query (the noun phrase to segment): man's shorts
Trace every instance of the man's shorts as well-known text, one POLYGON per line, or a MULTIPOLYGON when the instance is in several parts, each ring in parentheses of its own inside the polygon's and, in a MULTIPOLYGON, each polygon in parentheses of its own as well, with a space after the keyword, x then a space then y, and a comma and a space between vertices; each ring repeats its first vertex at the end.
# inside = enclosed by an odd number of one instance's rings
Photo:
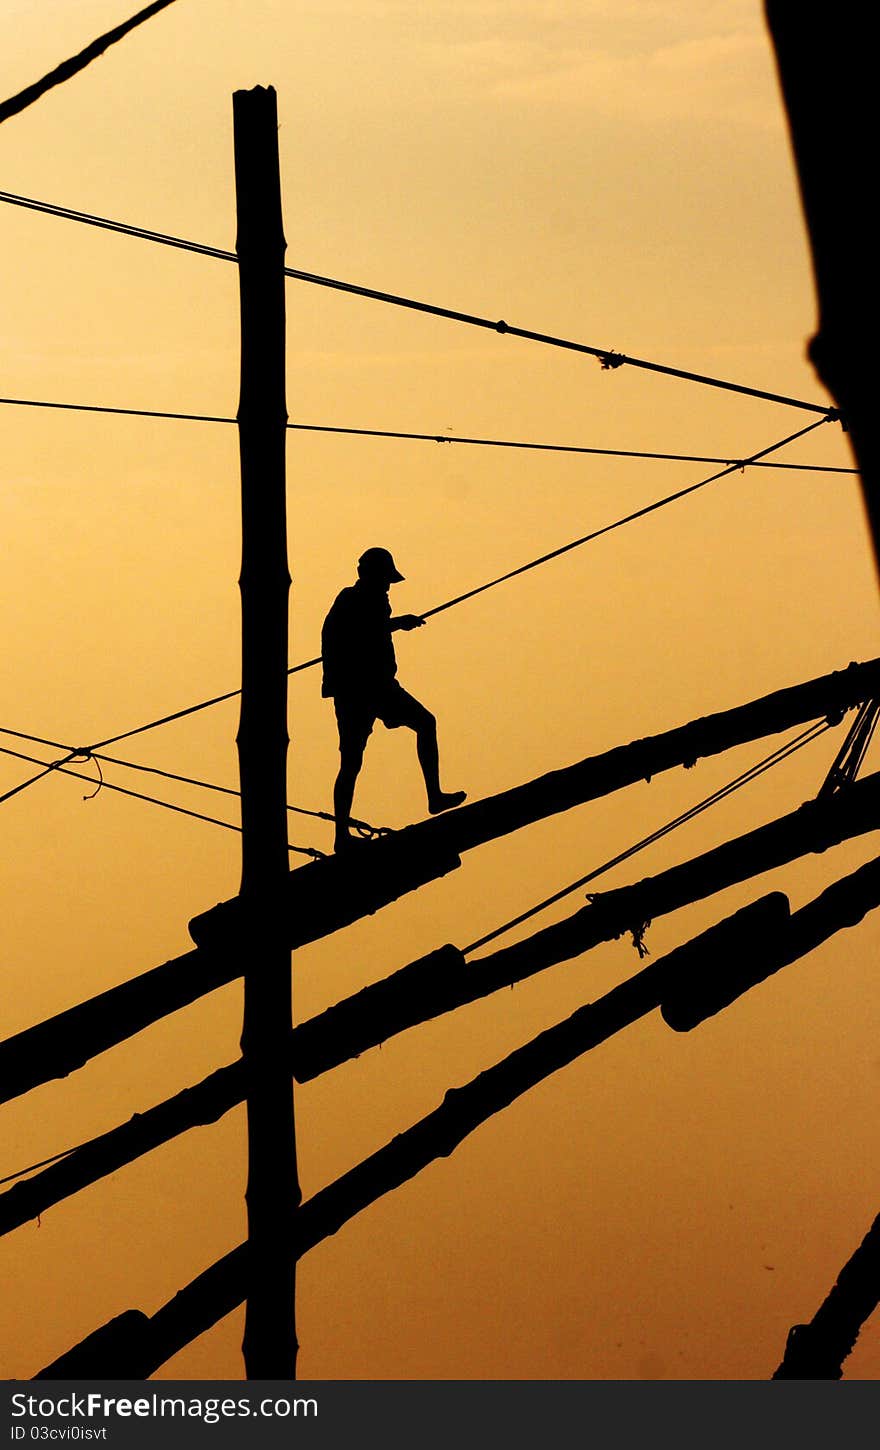
POLYGON ((339 733, 340 749, 363 749, 377 719, 389 729, 407 727, 417 730, 429 714, 425 707, 403 688, 396 679, 368 693, 336 696, 334 702, 339 733))

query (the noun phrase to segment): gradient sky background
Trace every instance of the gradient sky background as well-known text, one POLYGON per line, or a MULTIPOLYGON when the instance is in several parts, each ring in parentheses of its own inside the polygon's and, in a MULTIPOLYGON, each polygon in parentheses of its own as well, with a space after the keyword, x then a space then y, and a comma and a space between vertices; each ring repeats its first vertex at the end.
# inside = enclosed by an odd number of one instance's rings
MULTIPOLYGON (((276 86, 289 264, 825 403, 803 353, 815 316, 809 260, 769 40, 756 1, 542 0, 180 0, 83 74, 0 129, 1 187, 228 248, 234 245, 231 92, 260 83, 276 86)), ((548 1081, 308 1256, 298 1271, 303 1378, 769 1378, 791 1325, 811 1317, 877 1212, 877 926, 870 918, 687 1036, 672 1035, 656 1013, 548 1081)), ((603 749, 878 654, 877 595, 856 481, 844 475, 749 470, 397 637, 401 680, 438 713, 446 782, 478 798, 603 749)), ((239 683, 239 467, 234 427, 2 408, 5 659, 0 724, 73 744, 105 737, 239 683)), ((744 457, 810 421, 790 409, 597 362, 289 282, 288 408, 294 421, 744 457)), ((367 545, 388 545, 407 579, 393 594, 397 612, 422 610, 709 473, 708 467, 291 434, 288 459, 293 659, 317 654, 321 619, 367 545)), ((6 969, 4 1036, 188 949, 187 919, 238 890, 236 835, 54 777, 4 805, 0 953, 6 969)), ((4 395, 231 415, 237 400, 238 298, 233 266, 2 206, 4 395)), ((244 1109, 137 1162, 3 1240, 0 1375, 25 1378, 119 1311, 155 1308, 244 1236, 244 1109)), ((454 875, 295 956, 295 1013, 301 1019, 447 940, 464 945, 636 840, 767 753, 763 743, 672 773, 470 853, 454 875)), ((454 1087, 638 969, 626 938, 411 1033, 296 1091, 301 1175, 306 1197, 423 1115, 454 1087)), ((237 1056, 242 988, 234 983, 53 1084, 4 1107, 2 1175, 112 1126, 237 1056)), ((840 731, 600 883, 625 884, 791 809, 819 789, 840 731)), ((12 94, 129 13, 117 0, 6 0, 0 20, 0 95, 12 94)), ((870 836, 654 923, 646 937, 653 959, 772 887, 800 906, 876 851, 870 836)), ((235 702, 128 743, 129 758, 236 785, 235 702)), ((291 801, 327 809, 336 761, 333 718, 314 670, 291 680, 291 801)), ((410 736, 376 730, 354 808, 369 820, 400 827, 425 810, 410 736)), ((160 1376, 240 1378, 243 1313, 235 1313, 166 1365, 160 1376)), ((849 465, 845 438, 832 425, 786 451, 787 460, 849 465)), ((878 1377, 880 1334, 875 1317, 846 1366, 848 1377, 878 1377)), ((221 801, 179 787, 166 798, 234 820, 221 801)), ((330 849, 329 827, 293 819, 290 839, 330 849)), ((582 905, 580 893, 522 930, 523 936, 582 905)), ((31 769, 0 756, 0 791, 31 769)))

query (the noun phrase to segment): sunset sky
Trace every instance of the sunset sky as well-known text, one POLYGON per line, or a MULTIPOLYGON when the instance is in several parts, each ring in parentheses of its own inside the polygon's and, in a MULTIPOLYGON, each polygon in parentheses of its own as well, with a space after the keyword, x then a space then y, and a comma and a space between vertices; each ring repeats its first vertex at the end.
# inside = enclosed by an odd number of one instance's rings
MULTIPOLYGON (((179 0, 79 76, 0 128, 0 188, 229 249, 235 244, 231 93, 259 84, 276 87, 288 265, 827 405, 804 354, 816 318, 809 255, 769 38, 756 0, 179 0)), ((877 1214, 878 922, 870 917, 685 1037, 652 1015, 544 1083, 306 1257, 298 1269, 299 1372, 304 1379, 769 1379, 791 1324, 810 1319, 877 1214)), ((437 714, 445 783, 478 799, 589 755, 879 654, 877 585, 854 476, 751 468, 396 637, 401 682, 437 714)), ((239 448, 234 426, 1 406, 5 648, 0 726, 73 745, 96 741, 239 684, 239 448)), ((744 458, 811 421, 793 409, 567 353, 288 281, 288 409, 293 422, 744 458)), ((318 654, 321 620, 368 545, 388 546, 407 580, 393 589, 395 612, 420 612, 709 474, 711 466, 291 432, 287 449, 293 662, 318 654)), ((54 775, 1 805, 0 956, 5 966, 3 1038, 189 949, 188 919, 238 890, 241 842, 232 833, 54 775)), ((238 397, 238 293, 235 266, 1 204, 3 396, 232 416, 238 397)), ((128 1166, 0 1241, 0 1377, 25 1379, 123 1309, 154 1310, 244 1237, 244 1108, 128 1166)), ((767 754, 775 739, 660 777, 468 853, 459 871, 294 957, 294 1014, 299 1021, 442 944, 471 942, 650 832, 767 754)), ((626 938, 389 1042, 295 1092, 300 1171, 307 1198, 506 1054, 640 968, 626 938)), ((237 1057, 242 991, 236 982, 103 1055, 72 1076, 4 1105, 0 1178, 122 1121, 237 1057)), ((792 809, 818 791, 844 733, 839 730, 598 883, 622 886, 792 809)), ((0 98, 16 92, 137 8, 115 0, 6 0, 0 13, 0 98)), ((652 960, 772 888, 799 907, 877 852, 869 835, 653 923, 646 937, 652 960)), ((236 787, 235 700, 119 746, 121 757, 236 787)), ((337 757, 333 713, 313 669, 290 680, 290 802, 329 810, 337 757)), ((354 812, 390 828, 421 818, 425 806, 411 735, 375 729, 354 812)), ((162 1367, 160 1378, 242 1378, 240 1310, 162 1367)), ((106 766, 106 779, 235 822, 235 801, 106 766)), ((831 424, 779 454, 786 461, 851 466, 845 435, 831 424)), ((875 1315, 844 1368, 848 1378, 880 1375, 880 1328, 875 1315)), ((329 825, 292 816, 291 841, 331 850, 329 825)), ((581 891, 518 930, 523 937, 584 905, 581 891)), ((0 794, 34 769, 0 754, 0 794)))

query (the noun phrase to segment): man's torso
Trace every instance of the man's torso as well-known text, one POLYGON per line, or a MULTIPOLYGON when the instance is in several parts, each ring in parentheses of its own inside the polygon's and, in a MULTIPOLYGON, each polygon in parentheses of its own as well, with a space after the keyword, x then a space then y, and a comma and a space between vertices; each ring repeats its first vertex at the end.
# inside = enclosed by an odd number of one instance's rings
POLYGON ((322 632, 323 678, 322 695, 364 697, 379 690, 395 678, 397 667, 390 626, 391 608, 386 591, 366 588, 361 581, 339 593, 325 620, 322 632))

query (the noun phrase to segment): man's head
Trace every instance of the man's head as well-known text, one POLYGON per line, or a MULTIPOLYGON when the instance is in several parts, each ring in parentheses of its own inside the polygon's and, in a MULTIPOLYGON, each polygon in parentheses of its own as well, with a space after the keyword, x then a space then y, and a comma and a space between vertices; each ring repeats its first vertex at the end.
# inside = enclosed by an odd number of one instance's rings
POLYGON ((397 569, 391 554, 386 548, 375 547, 364 551, 358 562, 358 576, 362 581, 387 587, 392 583, 402 581, 404 577, 397 569))

